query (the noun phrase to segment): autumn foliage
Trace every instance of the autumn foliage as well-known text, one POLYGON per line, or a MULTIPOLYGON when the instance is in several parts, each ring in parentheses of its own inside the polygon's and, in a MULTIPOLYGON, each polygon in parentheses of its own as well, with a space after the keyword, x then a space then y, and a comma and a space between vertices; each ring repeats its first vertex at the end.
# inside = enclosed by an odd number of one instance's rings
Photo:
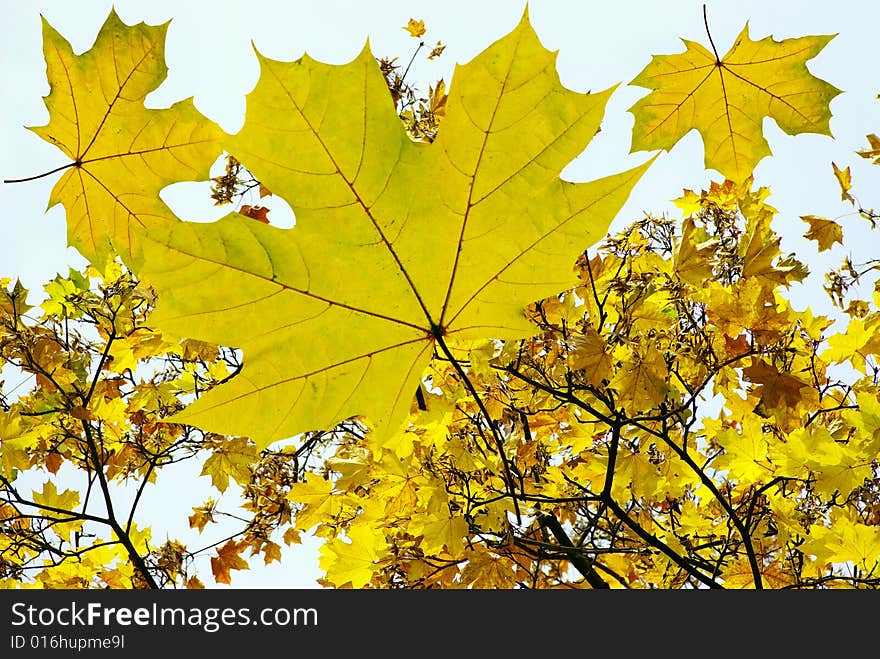
MULTIPOLYGON (((694 127, 703 136, 707 166, 723 175, 706 190, 683 189, 680 220, 648 215, 611 234, 608 227, 651 162, 589 182, 564 182, 559 173, 598 133, 612 90, 583 94, 565 89, 526 15, 513 31, 421 95, 394 59, 378 59, 367 49, 346 65, 261 59, 242 131, 229 136, 184 101, 164 110, 146 109, 142 101, 164 78, 164 26, 125 25, 111 12, 92 49, 80 56, 46 23, 50 123, 35 130, 70 158, 49 200, 67 211, 68 239, 93 265, 49 282, 37 307, 20 284, 5 279, 0 297, 0 361, 35 378, 29 391, 3 391, 0 421, 0 583, 8 587, 205 587, 193 561, 208 553, 214 581, 227 584, 255 561, 276 562, 308 532, 321 537, 322 584, 339 588, 873 588, 880 585, 880 390, 877 366, 880 292, 857 298, 860 283, 872 286, 878 263, 846 263, 826 275, 825 290, 839 312, 832 318, 794 307, 790 291, 809 277, 808 257, 782 253, 768 187, 755 186, 751 170, 771 152, 760 128, 768 115, 787 133, 829 133, 830 102, 840 91, 805 69, 831 37, 752 41, 745 28, 726 55, 688 40, 683 54, 657 56, 631 83, 651 90, 634 108, 633 151, 669 149, 694 127), (163 467, 194 459, 219 492, 239 487, 243 514, 181 496, 181 514, 206 540, 199 548, 154 536, 137 506, 163 467), (172 182, 209 179, 211 165, 223 155, 226 172, 212 178, 214 201, 237 209, 215 223, 182 222, 160 201, 159 191, 172 182), (284 197, 297 215, 293 229, 279 229, 258 199, 284 197)), ((804 214, 806 234, 820 252, 847 241, 844 228, 833 219, 804 214)), ((873 229, 878 215, 857 203, 848 169, 832 165, 843 198, 873 229)), ((859 154, 876 162, 879 140, 873 134, 859 154)), ((420 40, 427 27, 413 18, 403 28, 420 40)))

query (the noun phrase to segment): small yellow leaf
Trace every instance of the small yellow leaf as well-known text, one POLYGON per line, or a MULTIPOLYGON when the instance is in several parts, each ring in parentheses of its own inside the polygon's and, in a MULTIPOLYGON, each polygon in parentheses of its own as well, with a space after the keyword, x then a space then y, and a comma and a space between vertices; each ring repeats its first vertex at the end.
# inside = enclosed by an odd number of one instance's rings
POLYGON ((228 488, 230 475, 238 483, 243 485, 250 482, 250 468, 259 458, 256 448, 247 438, 238 437, 228 440, 221 446, 214 449, 213 453, 204 463, 201 475, 210 475, 213 484, 221 493, 228 488))
MULTIPOLYGON (((725 587, 729 589, 751 589, 755 587, 753 574, 749 562, 744 559, 738 559, 728 566, 722 573, 725 587)), ((759 565, 759 571, 763 588, 777 589, 782 588, 792 583, 793 579, 775 565, 759 565)))
POLYGON ((333 483, 315 474, 308 473, 304 482, 296 483, 291 486, 287 498, 296 503, 305 504, 295 516, 297 529, 304 531, 340 512, 342 507, 339 495, 333 495, 333 483))
POLYGON ((650 410, 663 402, 670 390, 668 382, 668 368, 663 354, 653 349, 647 349, 643 355, 627 350, 627 354, 609 386, 617 392, 617 402, 620 408, 624 408, 628 414, 635 415, 650 410))
POLYGON ((193 514, 188 517, 190 528, 196 528, 201 533, 206 525, 215 521, 213 516, 214 510, 214 501, 209 499, 204 506, 193 508, 193 514))
POLYGON ((424 528, 424 538, 422 542, 422 550, 427 554, 436 554, 446 548, 450 554, 456 555, 463 549, 465 537, 469 534, 469 525, 464 518, 455 516, 436 519, 426 524, 424 528))
POLYGON ((440 56, 444 51, 446 47, 442 42, 438 41, 428 56, 428 60, 432 60, 440 56))
POLYGON ((807 239, 816 240, 819 246, 819 251, 824 251, 830 249, 835 242, 842 244, 843 235, 841 225, 832 220, 812 215, 803 215, 800 219, 809 224, 810 228, 804 235, 807 239))
POLYGON ((426 32, 425 22, 422 20, 417 20, 410 18, 406 26, 403 27, 404 30, 408 31, 411 36, 417 38, 423 36, 426 32))
POLYGON ((569 368, 574 371, 583 370, 587 382, 595 386, 602 386, 608 383, 611 379, 613 371, 612 360, 605 341, 591 324, 584 328, 582 333, 575 335, 572 344, 572 350, 569 354, 568 359, 569 368))
POLYGON ((321 546, 319 564, 325 571, 329 580, 339 587, 350 583, 352 588, 363 588, 371 581, 375 568, 374 562, 378 557, 377 545, 381 539, 381 532, 362 525, 350 528, 347 533, 350 542, 339 536, 321 546))
POLYGON ((162 188, 184 176, 205 178, 217 153, 221 129, 198 113, 191 99, 181 101, 166 109, 146 109, 144 99, 166 79, 164 43, 168 24, 153 26, 142 23, 128 27, 112 9, 91 50, 76 56, 70 44, 44 19, 43 24, 44 49, 51 92, 45 100, 51 122, 31 130, 57 147, 77 166, 68 167, 53 188, 49 205, 63 204, 67 213, 68 243, 100 267, 111 261, 113 251, 126 257, 132 254, 132 226, 149 227, 175 224, 176 218, 158 195, 162 188))
POLYGON ((687 217, 682 224, 682 236, 677 239, 673 253, 674 271, 681 279, 695 287, 702 287, 712 278, 713 272, 709 259, 712 255, 717 241, 708 240, 707 232, 703 229, 698 229, 691 217, 687 217))
POLYGON ((701 196, 689 189, 685 189, 683 196, 672 200, 672 202, 681 210, 684 217, 688 217, 699 213, 702 209, 701 196))
POLYGON ((301 544, 301 537, 299 532, 295 527, 290 527, 284 532, 283 540, 286 545, 297 544, 301 544))
POLYGON ((857 151, 857 154, 868 159, 873 159, 873 164, 880 164, 880 138, 875 134, 869 134, 867 138, 871 147, 857 151))
POLYGON ((60 511, 69 511, 73 512, 79 504, 80 497, 78 491, 67 489, 59 495, 55 482, 48 481, 44 484, 42 492, 32 491, 33 502, 46 507, 47 512, 52 513, 57 513, 60 511))
POLYGON ((272 542, 268 542, 263 546, 264 562, 267 565, 273 562, 281 562, 282 555, 281 552, 281 547, 276 543, 272 542))

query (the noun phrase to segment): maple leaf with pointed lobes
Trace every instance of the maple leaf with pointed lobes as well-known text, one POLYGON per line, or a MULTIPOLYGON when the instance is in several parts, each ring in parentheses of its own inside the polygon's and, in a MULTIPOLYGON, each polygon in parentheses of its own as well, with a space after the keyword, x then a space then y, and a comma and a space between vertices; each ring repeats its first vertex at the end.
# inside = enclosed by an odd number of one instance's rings
POLYGON ((288 494, 288 500, 305 505, 296 515, 296 528, 306 531, 327 518, 331 518, 342 510, 342 504, 340 494, 334 494, 334 484, 314 474, 306 474, 306 480, 292 485, 288 494))
POLYGON ((413 37, 418 38, 422 36, 426 33, 426 28, 424 20, 417 20, 410 18, 406 26, 402 27, 413 37))
POLYGON ((583 370, 586 381, 595 386, 601 386, 609 381, 613 372, 613 362, 605 341, 592 325, 585 326, 582 333, 575 335, 572 344, 572 349, 569 354, 568 361, 569 368, 573 370, 583 370))
POLYGON ((168 23, 156 27, 142 24, 127 27, 112 9, 91 50, 77 57, 68 42, 43 19, 43 39, 50 93, 45 99, 51 122, 45 126, 30 128, 42 138, 58 146, 73 162, 53 188, 48 206, 62 203, 67 213, 68 243, 99 267, 116 252, 124 259, 130 254, 131 226, 147 228, 178 221, 158 196, 163 187, 186 178, 208 178, 209 169, 220 152, 217 141, 223 131, 196 111, 191 99, 183 100, 166 109, 145 109, 143 99, 165 79, 164 40, 168 23))
POLYGON ((239 376, 207 393, 172 420, 227 434, 251 436, 260 447, 306 430, 332 427, 345 418, 362 415, 376 431, 391 432, 406 420, 413 393, 440 340, 518 339, 535 333, 522 309, 569 286, 576 254, 601 237, 649 163, 590 183, 567 183, 557 175, 596 135, 611 91, 581 94, 562 88, 555 70, 555 54, 544 49, 525 15, 516 30, 455 71, 442 130, 432 144, 411 141, 397 116, 381 73, 368 47, 348 65, 325 65, 306 56, 292 63, 260 58, 262 77, 249 97, 245 125, 225 146, 296 213, 296 227, 285 230, 228 216, 212 224, 181 223, 146 233, 138 270, 158 289, 160 301, 153 320, 164 331, 243 349, 245 364, 239 376))
POLYGON ((782 406, 794 409, 802 399, 801 390, 810 385, 789 373, 781 372, 774 366, 756 358, 752 358, 751 364, 743 369, 743 377, 746 381, 757 385, 756 389, 760 395, 761 401, 773 410, 782 406))
POLYGON ((630 108, 636 120, 633 128, 632 151, 670 149, 692 129, 697 129, 703 137, 706 167, 715 169, 728 178, 740 182, 747 178, 760 160, 772 152, 761 130, 764 117, 772 117, 783 131, 790 135, 807 132, 830 135, 830 101, 842 91, 809 73, 804 63, 818 54, 835 35, 810 36, 776 41, 769 36, 758 41, 751 40, 747 23, 727 54, 720 59, 701 44, 683 39, 687 51, 679 54, 654 56, 649 64, 630 84, 654 90, 630 108))
POLYGON ((249 563, 239 555, 247 547, 246 543, 239 543, 233 540, 229 540, 221 547, 217 549, 217 556, 211 557, 211 567, 216 583, 231 584, 231 570, 240 570, 249 569, 249 563))
POLYGON ((676 239, 673 254, 674 272, 682 280, 696 287, 702 287, 713 278, 713 271, 710 259, 717 242, 716 240, 709 240, 706 230, 697 228, 692 217, 687 217, 682 223, 682 229, 681 236, 676 239))
POLYGON ((201 475, 210 475, 213 484, 221 493, 228 488, 230 475, 238 483, 243 485, 249 483, 251 475, 250 468, 259 458, 256 448, 247 438, 240 437, 223 440, 221 445, 217 446, 204 463, 201 475))
POLYGON ((608 386, 617 392, 617 404, 631 414, 652 409, 664 401, 672 389, 668 382, 668 368, 663 354, 650 348, 639 353, 626 348, 621 351, 623 357, 622 364, 608 386))
POLYGON ((809 224, 810 228, 803 236, 809 239, 814 240, 818 243, 819 251, 824 251, 830 249, 835 242, 843 245, 843 234, 841 225, 833 220, 812 215, 803 215, 800 219, 809 224))
POLYGON ((383 539, 381 531, 361 526, 353 526, 346 532, 350 541, 337 537, 322 545, 320 551, 319 564, 327 573, 327 577, 337 587, 350 583, 352 588, 363 588, 372 580, 375 561, 381 556, 378 548, 383 539))

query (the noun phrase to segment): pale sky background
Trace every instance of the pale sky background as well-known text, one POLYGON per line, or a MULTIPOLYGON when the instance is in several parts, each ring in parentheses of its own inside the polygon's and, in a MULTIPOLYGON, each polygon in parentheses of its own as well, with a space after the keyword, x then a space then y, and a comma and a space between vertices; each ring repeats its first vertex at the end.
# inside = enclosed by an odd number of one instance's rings
MULTIPOLYGON (((374 54, 407 61, 418 42, 401 29, 410 17, 426 21, 428 46, 440 39, 447 47, 442 57, 430 63, 420 54, 407 78, 425 88, 441 77, 454 86, 453 66, 467 61, 516 26, 526 4, 521 0, 369 1, 240 1, 122 0, 114 5, 123 22, 158 24, 172 19, 165 44, 169 77, 148 99, 148 106, 159 108, 193 95, 197 109, 233 134, 244 121, 245 98, 260 74, 250 41, 267 57, 292 61, 307 52, 317 60, 341 64, 354 58, 368 37, 374 54)), ((762 160, 755 172, 756 185, 771 185, 770 203, 780 211, 773 226, 783 237, 782 248, 807 262, 815 274, 794 290, 795 303, 827 314, 830 308, 821 289, 823 271, 850 253, 856 261, 879 256, 875 236, 862 239, 864 223, 841 198, 830 162, 852 167, 854 190, 864 207, 880 206, 875 184, 880 171, 854 153, 867 145, 865 134, 880 131, 880 84, 873 45, 880 20, 880 2, 811 0, 708 1, 711 35, 722 55, 748 20, 753 40, 771 34, 777 39, 817 34, 839 34, 808 66, 811 72, 845 91, 831 102, 833 139, 818 135, 787 136, 768 118, 764 130, 775 156, 762 160), (797 218, 806 213, 840 219, 847 244, 818 255, 815 242, 801 238, 808 226, 797 218)), ((558 51, 557 67, 563 84, 576 91, 601 90, 622 82, 608 103, 601 133, 563 173, 571 181, 592 180, 645 162, 650 153, 629 154, 633 116, 625 111, 648 90, 627 85, 655 55, 682 52, 681 37, 708 45, 700 2, 692 0, 597 2, 534 0, 528 4, 531 21, 546 48, 558 51)), ((44 125, 49 118, 41 97, 48 93, 42 49, 40 13, 81 53, 90 48, 112 5, 105 0, 0 0, 5 35, 0 44, 2 71, 0 177, 11 180, 41 173, 67 163, 61 152, 22 127, 44 125)), ((25 286, 38 290, 58 272, 86 264, 79 254, 66 246, 65 213, 60 205, 45 213, 49 192, 61 173, 32 182, 0 186, 0 277, 21 278, 25 286)), ((680 196, 684 187, 699 191, 720 175, 704 169, 701 136, 692 131, 669 153, 664 153, 643 177, 611 229, 618 228, 648 212, 681 216, 670 200, 680 196)), ((194 463, 170 468, 146 494, 139 519, 153 523, 153 539, 162 542, 165 532, 194 548, 221 536, 210 529, 199 538, 187 528, 188 509, 216 493, 194 463)), ((254 559, 252 571, 233 572, 233 587, 313 587, 319 574, 315 541, 287 550, 284 563, 263 568, 261 558, 254 559)), ((162 198, 185 220, 212 221, 229 210, 213 208, 207 184, 183 184, 167 189, 162 198)), ((294 221, 279 199, 269 198, 271 220, 287 227, 294 221)), ((214 587, 207 555, 199 564, 205 585, 214 587)), ((220 504, 233 505, 239 494, 230 487, 220 504)))

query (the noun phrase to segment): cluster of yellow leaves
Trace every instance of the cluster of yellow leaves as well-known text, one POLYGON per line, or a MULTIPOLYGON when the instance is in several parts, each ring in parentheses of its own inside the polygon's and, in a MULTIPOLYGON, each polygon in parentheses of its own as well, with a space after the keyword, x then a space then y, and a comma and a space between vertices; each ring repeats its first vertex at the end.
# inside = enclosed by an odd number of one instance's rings
POLYGON ((173 539, 160 546, 149 543, 150 527, 138 528, 134 509, 115 519, 98 492, 114 494, 134 485, 141 492, 167 464, 207 454, 202 471, 222 493, 232 479, 248 491, 246 500, 255 517, 249 531, 237 544, 278 559, 278 546, 267 543, 268 533, 290 521, 289 511, 258 499, 257 492, 266 478, 257 472, 262 463, 254 445, 245 438, 221 438, 165 421, 196 396, 229 377, 237 365, 234 353, 194 339, 171 340, 154 330, 148 320, 155 303, 155 293, 114 262, 101 271, 93 268, 56 277, 44 287, 44 298, 38 308, 27 304, 28 292, 18 283, 0 280, 0 365, 8 369, 15 386, 4 387, 0 401, 0 581, 5 586, 130 588, 169 583, 195 584, 189 571, 195 553, 173 539), (50 475, 39 490, 26 491, 23 484, 43 473, 50 475))
MULTIPOLYGON (((326 584, 338 587, 528 587, 587 586, 585 576, 566 568, 565 554, 540 521, 546 511, 556 516, 612 587, 666 588, 713 583, 732 588, 842 586, 877 583, 880 553, 876 496, 880 447, 880 388, 868 377, 846 384, 829 377, 828 365, 843 358, 857 359, 861 373, 880 351, 874 331, 831 333, 831 319, 793 310, 783 293, 808 273, 796 259, 780 252, 767 190, 726 182, 676 200, 687 214, 680 235, 671 221, 648 218, 609 238, 593 257, 579 260, 580 286, 533 306, 532 315, 544 334, 519 342, 477 342, 459 356, 486 407, 481 409, 453 365, 434 362, 421 408, 413 407, 407 428, 387 438, 351 433, 327 462, 328 472, 290 488, 297 528, 328 538, 320 553, 326 584), (487 412, 503 441, 504 459, 495 448, 480 413, 487 412), (516 476, 512 493, 505 464, 516 476)), ((875 327, 879 295, 865 321, 875 327)))

